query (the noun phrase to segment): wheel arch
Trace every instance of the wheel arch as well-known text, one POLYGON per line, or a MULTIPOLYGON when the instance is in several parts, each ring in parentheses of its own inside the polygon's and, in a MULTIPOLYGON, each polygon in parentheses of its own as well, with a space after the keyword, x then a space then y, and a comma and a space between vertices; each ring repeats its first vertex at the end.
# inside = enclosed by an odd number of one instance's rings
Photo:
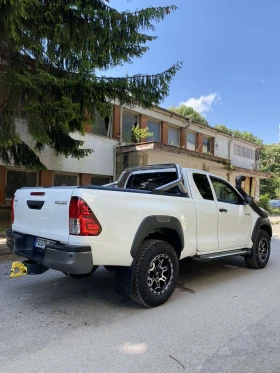
POLYGON ((136 257, 140 249, 141 245, 145 239, 156 239, 165 241, 171 244, 174 248, 179 258, 184 247, 184 236, 182 226, 180 222, 177 218, 171 216, 161 215, 153 215, 145 218, 141 223, 136 233, 132 244, 131 251, 131 255, 134 259, 136 257))
POLYGON ((258 218, 255 224, 252 234, 252 241, 254 242, 255 239, 260 229, 265 230, 268 234, 271 239, 272 235, 272 226, 270 221, 269 218, 260 218, 262 217, 258 218))
POLYGON ((271 239, 272 236, 272 227, 271 227, 267 225, 262 225, 260 228, 260 229, 265 230, 268 234, 271 239))

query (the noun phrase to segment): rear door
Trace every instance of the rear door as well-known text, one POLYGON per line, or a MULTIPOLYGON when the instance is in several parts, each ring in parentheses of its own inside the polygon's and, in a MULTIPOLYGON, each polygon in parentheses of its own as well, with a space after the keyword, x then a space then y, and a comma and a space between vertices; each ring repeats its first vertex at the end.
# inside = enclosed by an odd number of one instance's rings
POLYGON ((188 180, 191 188, 192 194, 196 204, 197 216, 197 248, 198 252, 205 252, 214 251, 218 250, 218 214, 217 207, 210 184, 209 180, 206 174, 202 172, 196 171, 188 171, 188 180))
POLYGON ((219 249, 222 250, 240 248, 244 248, 250 243, 251 239, 250 237, 252 221, 251 208, 245 204, 243 199, 235 189, 228 183, 224 180, 214 176, 210 176, 211 181, 217 203, 219 219, 218 226, 218 231, 219 249))
POLYGON ((69 237, 69 205, 74 188, 72 187, 51 187, 49 188, 25 188, 17 190, 15 194, 14 205, 14 209, 15 219, 12 227, 14 231, 65 243, 68 243, 69 237))

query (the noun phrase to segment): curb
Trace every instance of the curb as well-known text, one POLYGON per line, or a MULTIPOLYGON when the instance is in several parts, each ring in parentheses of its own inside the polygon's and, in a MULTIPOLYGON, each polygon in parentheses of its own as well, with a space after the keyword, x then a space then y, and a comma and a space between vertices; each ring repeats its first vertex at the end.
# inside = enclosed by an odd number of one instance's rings
POLYGON ((2 255, 6 255, 11 253, 9 249, 7 248, 6 243, 6 238, 0 238, 0 256, 2 255))
POLYGON ((5 244, 1 245, 3 244, 0 244, 0 256, 3 255, 11 254, 10 250, 7 248, 5 244))

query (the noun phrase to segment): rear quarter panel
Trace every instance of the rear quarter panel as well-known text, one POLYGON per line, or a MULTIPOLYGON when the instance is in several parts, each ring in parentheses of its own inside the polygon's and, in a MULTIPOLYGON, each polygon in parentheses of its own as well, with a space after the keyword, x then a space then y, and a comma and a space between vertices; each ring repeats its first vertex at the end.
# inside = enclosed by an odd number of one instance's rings
MULTIPOLYGON (((182 257, 194 255, 196 248, 196 213, 194 201, 188 198, 124 192, 83 189, 76 189, 73 194, 82 198, 86 201, 99 221, 102 227, 102 231, 100 235, 96 237, 82 237, 83 243, 91 245, 93 256, 93 261, 95 265, 116 265, 129 266, 132 262, 132 258, 130 252, 135 235, 141 223, 147 216, 156 215, 167 215, 175 217, 181 222, 185 239, 185 249, 183 250, 182 257)), ((75 236, 70 236, 69 241, 70 244, 81 244, 81 237, 75 236)))

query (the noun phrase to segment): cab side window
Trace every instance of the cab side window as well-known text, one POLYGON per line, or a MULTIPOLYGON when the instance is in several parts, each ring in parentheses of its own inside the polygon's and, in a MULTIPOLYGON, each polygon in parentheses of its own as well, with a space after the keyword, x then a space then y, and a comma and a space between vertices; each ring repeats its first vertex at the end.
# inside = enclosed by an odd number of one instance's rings
POLYGON ((214 199, 210 184, 208 180, 207 175, 198 173, 194 173, 193 175, 193 179, 203 199, 213 201, 214 199))
POLYGON ((234 204, 240 205, 238 204, 243 204, 243 200, 241 196, 236 192, 232 186, 225 181, 215 177, 211 176, 210 178, 216 195, 217 201, 220 202, 234 204))

